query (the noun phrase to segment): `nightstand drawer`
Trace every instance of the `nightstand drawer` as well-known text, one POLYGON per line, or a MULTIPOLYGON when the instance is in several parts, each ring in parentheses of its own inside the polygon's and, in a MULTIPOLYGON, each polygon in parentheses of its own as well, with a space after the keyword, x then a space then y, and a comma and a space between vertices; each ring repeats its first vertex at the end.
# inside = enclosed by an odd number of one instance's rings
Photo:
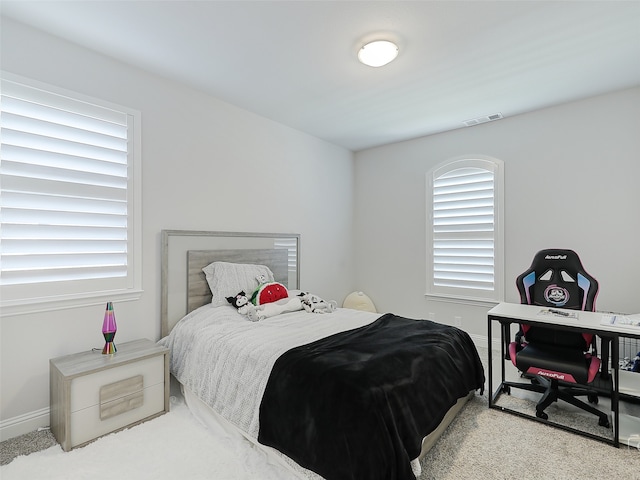
POLYGON ((143 392, 144 384, 142 375, 136 375, 136 376, 106 385, 100 387, 100 419, 103 420, 116 416, 125 412, 142 406, 144 402, 144 396, 143 392))
POLYGON ((118 383, 136 376, 142 376, 142 383, 144 388, 160 383, 164 383, 164 356, 156 356, 147 359, 114 368, 104 370, 91 374, 79 377, 73 380, 71 384, 71 393, 70 404, 72 413, 86 408, 100 404, 100 393, 101 389, 110 384, 118 383))
POLYGON ((123 412, 117 415, 101 420, 101 409, 99 404, 71 413, 70 431, 71 445, 73 447, 87 442, 90 440, 135 423, 164 410, 164 384, 158 384, 142 390, 142 402, 141 406, 123 412))

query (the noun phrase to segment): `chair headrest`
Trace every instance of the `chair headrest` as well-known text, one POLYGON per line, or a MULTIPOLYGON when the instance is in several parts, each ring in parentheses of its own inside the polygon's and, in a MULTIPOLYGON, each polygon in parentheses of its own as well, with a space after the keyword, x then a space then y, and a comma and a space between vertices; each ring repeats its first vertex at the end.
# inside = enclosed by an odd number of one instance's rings
POLYGON ((575 251, 567 249, 546 249, 538 252, 534 257, 530 268, 537 272, 544 271, 551 269, 558 269, 571 270, 576 272, 581 271, 585 271, 579 257, 575 251))
POLYGON ((516 283, 521 296, 521 303, 585 310, 595 310, 595 300, 598 290, 598 282, 586 272, 576 252, 568 249, 546 249, 538 252, 534 257, 529 269, 517 278, 516 283))

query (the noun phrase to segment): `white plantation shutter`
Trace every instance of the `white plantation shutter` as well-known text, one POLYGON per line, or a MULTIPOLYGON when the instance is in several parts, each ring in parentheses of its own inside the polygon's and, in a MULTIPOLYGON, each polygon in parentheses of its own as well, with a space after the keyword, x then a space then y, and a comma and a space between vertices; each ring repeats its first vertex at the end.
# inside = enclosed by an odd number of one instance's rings
POLYGON ((136 234, 134 208, 134 141, 135 113, 96 104, 29 85, 2 79, 0 125, 1 130, 0 165, 1 196, 0 201, 0 282, 3 304, 36 303, 58 297, 85 296, 107 291, 113 293, 135 289, 134 260, 136 234))
POLYGON ((299 236, 295 235, 290 237, 282 237, 274 239, 274 249, 286 249, 288 252, 288 265, 289 281, 288 288, 295 289, 299 289, 299 283, 297 263, 298 263, 298 251, 297 249, 299 236))
POLYGON ((428 177, 428 230, 429 245, 428 252, 428 294, 461 298, 498 300, 502 294, 502 247, 501 206, 498 200, 501 196, 501 164, 494 161, 470 159, 451 162, 434 170, 428 177))

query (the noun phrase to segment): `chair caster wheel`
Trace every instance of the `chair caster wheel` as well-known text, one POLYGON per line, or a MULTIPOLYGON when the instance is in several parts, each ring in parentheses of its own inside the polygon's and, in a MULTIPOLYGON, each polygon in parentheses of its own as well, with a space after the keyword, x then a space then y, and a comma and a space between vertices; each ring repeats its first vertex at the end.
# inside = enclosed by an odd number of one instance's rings
POLYGON ((597 394, 588 394, 588 399, 589 403, 596 404, 596 406, 599 402, 599 400, 597 394))
POLYGON ((609 424, 608 418, 600 418, 598 424, 603 427, 608 428, 610 427, 610 422, 609 424))
POLYGON ((548 416, 545 412, 541 411, 536 411, 536 417, 544 420, 548 420, 548 416))

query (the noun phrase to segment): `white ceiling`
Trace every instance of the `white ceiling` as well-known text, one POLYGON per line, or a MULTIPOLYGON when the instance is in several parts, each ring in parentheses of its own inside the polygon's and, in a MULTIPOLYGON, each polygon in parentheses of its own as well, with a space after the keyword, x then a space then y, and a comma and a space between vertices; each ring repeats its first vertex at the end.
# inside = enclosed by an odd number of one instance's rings
POLYGON ((355 151, 366 148, 462 127, 465 120, 500 112, 506 117, 564 102, 640 84, 640 1, 299 1, 25 1, 1 0, 1 14, 115 58, 201 90, 227 102, 355 151), (372 68, 358 63, 355 54, 365 39, 389 38, 399 43, 399 57, 386 67, 372 68))

